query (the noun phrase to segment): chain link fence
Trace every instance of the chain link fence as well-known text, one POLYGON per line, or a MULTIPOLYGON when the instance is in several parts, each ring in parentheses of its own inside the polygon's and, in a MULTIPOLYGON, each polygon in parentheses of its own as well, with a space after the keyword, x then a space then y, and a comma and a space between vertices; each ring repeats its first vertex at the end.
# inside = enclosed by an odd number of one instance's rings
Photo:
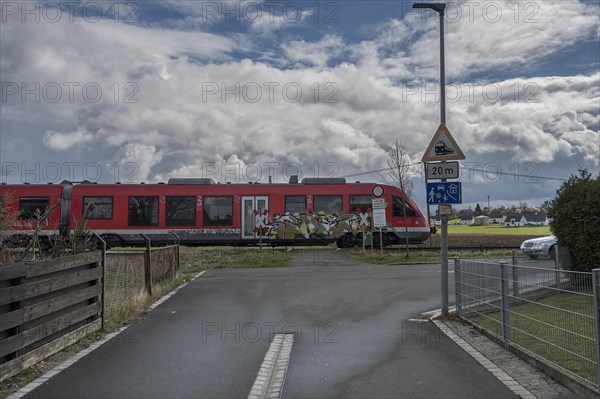
POLYGON ((174 245, 164 247, 151 249, 151 260, 152 270, 151 275, 153 284, 159 284, 167 280, 171 280, 175 278, 178 270, 179 260, 179 246, 174 245))
POLYGON ((106 256, 105 287, 105 317, 110 318, 114 311, 128 304, 138 300, 143 299, 146 293, 145 284, 145 251, 107 251, 106 256))
POLYGON ((511 263, 502 259, 497 262, 463 259, 455 261, 455 283, 457 312, 459 316, 497 336, 508 345, 512 345, 530 352, 596 386, 599 384, 598 350, 598 299, 597 292, 600 269, 590 273, 570 271, 555 266, 560 262, 534 263, 518 258, 515 250, 511 263))
POLYGON ((144 301, 149 293, 149 287, 155 284, 160 284, 174 280, 179 272, 179 246, 175 245, 165 247, 153 248, 142 250, 118 251, 106 251, 105 292, 105 318, 109 318, 116 312, 140 301, 144 301), (152 284, 147 283, 148 276, 150 277, 152 284))

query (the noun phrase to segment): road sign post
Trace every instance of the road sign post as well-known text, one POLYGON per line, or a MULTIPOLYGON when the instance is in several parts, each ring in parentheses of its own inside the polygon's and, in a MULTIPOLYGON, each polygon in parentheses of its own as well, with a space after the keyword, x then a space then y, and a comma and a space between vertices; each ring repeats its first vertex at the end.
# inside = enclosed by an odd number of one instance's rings
POLYGON ((375 228, 379 228, 380 246, 380 252, 383 257, 383 247, 382 228, 386 227, 387 223, 386 218, 386 204, 384 198, 372 198, 372 207, 373 225, 375 228))
MULTIPOLYGON (((441 122, 422 158, 425 163, 428 211, 430 205, 437 204, 443 205, 452 204, 460 204, 462 200, 462 191, 460 182, 447 182, 445 179, 458 178, 459 169, 457 162, 446 162, 450 161, 456 161, 465 159, 464 154, 445 125, 445 102, 441 109, 441 122), (429 183, 430 179, 441 179, 441 183, 429 183)), ((441 215, 441 241, 440 245, 441 265, 441 308, 443 316, 448 316, 448 215, 441 215)), ((443 64, 443 45, 442 47, 442 72, 441 77, 442 97, 444 97, 445 83, 443 64)), ((440 30, 443 32, 443 22, 440 30)))
POLYGON ((255 222, 254 233, 258 232, 259 236, 259 248, 262 249, 262 239, 263 231, 265 231, 266 233, 267 228, 266 226, 268 211, 265 209, 261 214, 258 210, 254 209, 253 212, 255 216, 255 222))

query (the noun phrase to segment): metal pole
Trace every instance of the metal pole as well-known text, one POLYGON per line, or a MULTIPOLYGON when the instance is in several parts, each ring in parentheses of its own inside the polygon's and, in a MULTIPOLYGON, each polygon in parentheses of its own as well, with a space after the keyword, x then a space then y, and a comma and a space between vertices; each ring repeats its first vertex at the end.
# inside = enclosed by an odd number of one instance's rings
POLYGON ((592 279, 594 302, 595 335, 596 341, 595 340, 596 352, 597 381, 596 386, 600 386, 600 269, 592 269, 592 279))
POLYGON ((383 255, 383 242, 382 233, 382 229, 380 226, 379 230, 380 242, 380 253, 382 257, 383 255))
POLYGON ((514 304, 517 305, 519 304, 520 287, 519 287, 518 264, 518 250, 512 250, 512 272, 513 290, 514 304))
POLYGON ((363 254, 365 254, 365 229, 363 225, 362 230, 362 242, 363 254))
POLYGON ((144 272, 145 284, 148 295, 152 295, 153 288, 152 285, 152 280, 151 257, 151 241, 147 235, 143 233, 138 234, 143 238, 146 244, 145 259, 145 263, 144 261, 145 267, 144 272))
POLYGON ((442 315, 447 317, 449 313, 448 306, 448 298, 449 294, 448 281, 448 221, 446 215, 442 215, 442 219, 441 221, 442 225, 441 250, 441 289, 442 299, 441 297, 442 315))
POLYGON ((502 261, 504 262, 500 262, 501 293, 501 304, 502 326, 502 337, 506 345, 510 339, 509 316, 508 286, 508 281, 506 277, 506 262, 502 261))
MULTIPOLYGON (((448 220, 446 214, 442 218, 441 256, 442 256, 441 265, 442 305, 442 316, 448 316, 448 297, 449 295, 448 284, 448 220)), ((440 115, 441 123, 446 124, 446 94, 445 85, 445 58, 444 35, 444 17, 445 13, 443 9, 439 10, 435 10, 439 13, 440 27, 440 93, 441 97, 440 102, 440 115)))
POLYGON ((174 277, 180 274, 180 246, 181 241, 179 235, 177 234, 173 231, 170 232, 176 237, 176 242, 177 246, 176 251, 176 264, 174 273, 174 277))
POLYGON ((455 295, 456 309, 456 313, 460 316, 462 309, 462 287, 460 261, 460 259, 454 259, 455 277, 455 295))
POLYGON ((438 11, 439 15, 440 23, 440 80, 441 110, 441 123, 446 124, 446 98, 445 91, 446 93, 445 82, 445 57, 444 34, 444 17, 445 13, 443 9, 442 11, 438 11))
MULTIPOLYGON (((439 14, 440 27, 440 93, 441 97, 440 102, 440 115, 441 123, 446 124, 446 99, 445 76, 445 56, 444 33, 444 20, 446 3, 414 3, 412 8, 427 8, 432 9, 439 14)), ((442 315, 447 317, 448 313, 448 248, 447 225, 447 216, 443 215, 442 220, 441 253, 441 284, 442 306, 442 315)), ((429 217, 429 208, 428 210, 428 219, 429 217)))
POLYGON ((92 234, 99 240, 102 245, 102 292, 101 315, 102 313, 101 322, 101 328, 104 332, 105 327, 106 309, 105 302, 106 304, 106 241, 100 237, 96 232, 92 234))
POLYGON ((558 245, 555 245, 552 250, 553 251, 554 251, 555 274, 555 284, 557 289, 560 289, 560 277, 561 279, 559 256, 559 249, 558 245))

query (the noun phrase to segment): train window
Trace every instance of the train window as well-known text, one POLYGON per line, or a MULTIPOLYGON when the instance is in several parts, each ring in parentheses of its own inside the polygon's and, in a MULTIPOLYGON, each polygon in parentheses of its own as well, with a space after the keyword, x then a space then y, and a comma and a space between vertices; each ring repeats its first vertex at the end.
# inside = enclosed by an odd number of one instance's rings
POLYGON ((306 196, 285 196, 285 212, 293 214, 296 213, 306 213, 306 196))
POLYGON ((21 197, 19 203, 19 219, 36 219, 36 211, 43 213, 49 206, 49 197, 21 197))
POLYGON ((361 209, 362 212, 364 212, 372 207, 372 197, 369 195, 350 195, 350 212, 357 212, 357 209, 361 209))
POLYGON ((158 225, 158 196, 129 196, 128 219, 129 226, 149 226, 158 225))
POLYGON ((398 196, 392 196, 393 204, 393 217, 404 217, 403 207, 407 208, 406 209, 406 217, 414 217, 418 216, 416 211, 409 203, 404 201, 398 196))
POLYGON ((166 226, 195 226, 196 222, 196 200, 195 196, 166 196, 166 226))
POLYGON ((326 195, 315 195, 313 199, 313 207, 314 213, 323 212, 326 214, 336 214, 342 212, 342 196, 326 195))
POLYGON ((205 196, 203 206, 203 226, 228 226, 233 225, 233 198, 230 196, 205 196))
POLYGON ((84 214, 90 203, 94 203, 94 209, 88 214, 88 219, 103 219, 105 220, 113 218, 113 197, 107 196, 99 196, 93 197, 83 196, 83 207, 82 214, 84 214))

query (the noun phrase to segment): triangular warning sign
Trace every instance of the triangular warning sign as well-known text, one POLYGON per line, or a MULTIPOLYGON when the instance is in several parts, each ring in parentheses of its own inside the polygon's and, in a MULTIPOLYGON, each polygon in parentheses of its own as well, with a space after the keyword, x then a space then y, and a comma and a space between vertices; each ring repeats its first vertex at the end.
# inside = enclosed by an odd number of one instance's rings
POLYGON ((445 161, 452 160, 464 160, 466 157, 450 133, 445 124, 441 123, 426 150, 422 158, 423 162, 445 161))

